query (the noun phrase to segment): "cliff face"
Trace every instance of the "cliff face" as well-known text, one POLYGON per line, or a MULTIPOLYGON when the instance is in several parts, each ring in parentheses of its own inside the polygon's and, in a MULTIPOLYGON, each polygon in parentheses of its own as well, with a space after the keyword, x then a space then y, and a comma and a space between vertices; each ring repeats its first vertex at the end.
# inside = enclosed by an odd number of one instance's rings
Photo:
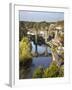
POLYGON ((22 24, 23 25, 27 28, 35 28, 35 27, 37 24, 39 29, 40 27, 40 29, 46 27, 47 27, 51 24, 55 24, 59 25, 64 26, 64 20, 60 21, 54 22, 48 22, 44 21, 40 22, 33 22, 23 21, 19 21, 19 25, 21 22, 22 24))
POLYGON ((57 25, 61 25, 62 28, 64 28, 64 20, 60 21, 59 22, 58 20, 57 25))

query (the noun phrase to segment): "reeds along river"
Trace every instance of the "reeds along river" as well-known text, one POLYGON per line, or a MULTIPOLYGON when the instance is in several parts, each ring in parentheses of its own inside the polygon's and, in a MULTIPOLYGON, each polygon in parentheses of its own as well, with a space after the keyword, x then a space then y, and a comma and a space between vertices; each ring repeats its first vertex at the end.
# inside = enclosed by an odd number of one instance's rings
MULTIPOLYGON (((28 78, 32 78, 33 73, 35 69, 41 66, 44 66, 42 67, 47 68, 50 64, 52 61, 52 56, 39 56, 37 57, 33 57, 32 59, 32 63, 30 67, 26 69, 22 68, 20 70, 20 79, 23 79, 26 78, 24 79, 28 78)), ((40 54, 42 53, 45 52, 46 47, 43 45, 37 45, 39 55, 40 54)), ((31 41, 32 47, 32 52, 35 52, 35 44, 32 42, 31 41)), ((47 47, 48 54, 49 53, 51 53, 51 51, 49 47, 47 47)))

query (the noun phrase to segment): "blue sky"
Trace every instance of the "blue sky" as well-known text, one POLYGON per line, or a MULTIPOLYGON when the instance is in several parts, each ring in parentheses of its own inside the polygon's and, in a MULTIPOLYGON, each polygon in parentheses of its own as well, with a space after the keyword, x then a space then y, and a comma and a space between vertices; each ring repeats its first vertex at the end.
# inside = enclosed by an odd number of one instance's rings
POLYGON ((22 21, 32 21, 37 22, 44 21, 51 22, 60 20, 64 20, 64 13, 62 12, 41 12, 27 11, 19 11, 19 20, 22 21))

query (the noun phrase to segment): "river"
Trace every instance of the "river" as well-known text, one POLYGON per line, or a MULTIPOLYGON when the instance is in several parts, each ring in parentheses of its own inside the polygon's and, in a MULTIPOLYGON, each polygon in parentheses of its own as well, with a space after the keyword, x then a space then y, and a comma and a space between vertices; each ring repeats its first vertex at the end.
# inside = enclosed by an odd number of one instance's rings
MULTIPOLYGON (((26 70, 25 71, 23 67, 20 71, 20 79, 25 79, 32 78, 33 74, 34 71, 37 67, 42 66, 45 68, 47 68, 50 64, 52 61, 52 57, 50 56, 43 56, 39 57, 33 57, 32 60, 32 65, 30 66, 31 67, 26 70)), ((38 53, 43 53, 45 50, 46 49, 44 45, 39 46, 38 44, 37 48, 38 46, 38 53)), ((35 46, 33 42, 31 42, 32 46, 32 51, 35 52, 35 46)), ((47 49, 49 54, 50 52, 51 54, 51 51, 49 47, 47 49)))

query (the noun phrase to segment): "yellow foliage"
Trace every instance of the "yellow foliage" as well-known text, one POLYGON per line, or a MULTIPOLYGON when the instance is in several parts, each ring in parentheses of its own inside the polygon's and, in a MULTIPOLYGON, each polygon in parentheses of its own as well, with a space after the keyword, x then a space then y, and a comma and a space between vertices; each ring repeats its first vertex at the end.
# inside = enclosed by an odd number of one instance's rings
POLYGON ((28 58, 31 58, 30 48, 30 44, 28 38, 26 37, 22 37, 24 38, 20 41, 19 46, 19 57, 20 61, 22 61, 28 58))

